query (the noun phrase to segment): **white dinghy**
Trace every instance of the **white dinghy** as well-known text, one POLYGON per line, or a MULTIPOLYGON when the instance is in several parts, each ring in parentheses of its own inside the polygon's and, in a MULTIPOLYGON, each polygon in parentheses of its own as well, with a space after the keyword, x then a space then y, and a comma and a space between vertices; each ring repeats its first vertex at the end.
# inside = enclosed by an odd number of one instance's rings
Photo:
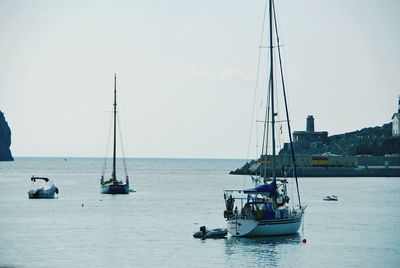
POLYGON ((53 199, 55 195, 59 193, 59 190, 50 179, 43 177, 38 177, 32 176, 31 179, 32 184, 32 188, 28 192, 29 199, 53 199))

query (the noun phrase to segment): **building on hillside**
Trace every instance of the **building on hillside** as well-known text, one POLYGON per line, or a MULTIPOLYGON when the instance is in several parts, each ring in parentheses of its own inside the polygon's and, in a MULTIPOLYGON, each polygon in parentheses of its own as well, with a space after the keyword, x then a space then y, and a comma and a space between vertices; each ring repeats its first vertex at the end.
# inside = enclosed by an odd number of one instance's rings
POLYGON ((394 113, 392 117, 392 136, 400 136, 400 94, 398 97, 398 109, 397 113, 394 113))
MULTIPOLYGON (((321 153, 326 152, 326 145, 328 142, 328 132, 324 131, 316 132, 314 129, 314 117, 311 115, 309 115, 306 120, 306 131, 293 131, 293 144, 296 149, 295 152, 302 154, 310 154, 310 152, 321 151, 321 153)), ((282 149, 279 153, 280 155, 289 154, 291 150, 289 143, 285 143, 282 149)))
POLYGON ((315 132, 314 127, 314 119, 312 115, 309 115, 306 120, 306 131, 294 131, 293 134, 293 141, 296 143, 316 143, 320 142, 325 143, 325 141, 327 141, 328 136, 328 132, 327 131, 315 132))

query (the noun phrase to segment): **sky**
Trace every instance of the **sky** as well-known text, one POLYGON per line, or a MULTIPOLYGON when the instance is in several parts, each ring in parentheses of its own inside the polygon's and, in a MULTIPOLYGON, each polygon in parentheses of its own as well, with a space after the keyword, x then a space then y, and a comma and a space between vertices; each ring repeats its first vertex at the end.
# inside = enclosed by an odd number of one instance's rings
MULTIPOLYGON (((12 152, 14 156, 103 157, 106 151, 113 97, 113 75, 117 73, 118 105, 125 155, 134 157, 252 158, 258 155, 252 136, 258 137, 252 127, 257 118, 252 116, 254 95, 263 96, 267 50, 260 47, 265 0, 172 0, 92 1, 0 0, 0 106, 12 130, 12 152), (259 81, 257 77, 259 51, 262 55, 259 81), (259 86, 255 91, 256 79, 259 86)), ((282 47, 292 129, 305 131, 306 115, 314 115, 316 131, 328 131, 330 135, 353 131, 365 127, 382 125, 390 121, 393 113, 397 111, 397 99, 400 92, 400 50, 400 1, 394 0, 275 0, 282 47)), ((264 37, 261 46, 268 44, 264 37)))

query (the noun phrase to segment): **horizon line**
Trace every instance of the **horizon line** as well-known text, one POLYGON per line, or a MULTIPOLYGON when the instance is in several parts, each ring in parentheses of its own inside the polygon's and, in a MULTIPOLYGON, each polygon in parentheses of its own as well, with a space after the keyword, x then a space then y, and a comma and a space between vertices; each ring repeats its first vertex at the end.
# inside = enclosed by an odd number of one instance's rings
MULTIPOLYGON (((122 157, 120 156, 115 158, 119 159, 123 159, 121 158, 130 159, 186 159, 191 160, 189 159, 198 160, 240 160, 249 161, 253 159, 254 158, 248 159, 243 158, 225 157, 174 157, 160 156, 154 157, 146 156, 122 157)), ((112 159, 112 157, 90 156, 13 156, 14 159, 19 158, 50 158, 71 159, 86 158, 99 159, 112 159)))

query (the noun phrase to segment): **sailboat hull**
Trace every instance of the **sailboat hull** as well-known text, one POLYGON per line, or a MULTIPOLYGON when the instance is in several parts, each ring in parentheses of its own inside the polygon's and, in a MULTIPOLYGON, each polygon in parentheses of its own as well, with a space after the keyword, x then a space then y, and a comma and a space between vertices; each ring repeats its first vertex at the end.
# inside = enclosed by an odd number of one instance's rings
POLYGON ((101 193, 104 194, 129 194, 129 185, 123 184, 124 185, 118 184, 114 184, 110 185, 102 185, 101 188, 101 193))
POLYGON ((302 221, 302 215, 297 217, 285 219, 268 220, 258 221, 243 219, 233 219, 228 221, 227 225, 228 231, 232 236, 245 237, 268 236, 273 236, 294 234, 298 232, 300 228, 302 221))

